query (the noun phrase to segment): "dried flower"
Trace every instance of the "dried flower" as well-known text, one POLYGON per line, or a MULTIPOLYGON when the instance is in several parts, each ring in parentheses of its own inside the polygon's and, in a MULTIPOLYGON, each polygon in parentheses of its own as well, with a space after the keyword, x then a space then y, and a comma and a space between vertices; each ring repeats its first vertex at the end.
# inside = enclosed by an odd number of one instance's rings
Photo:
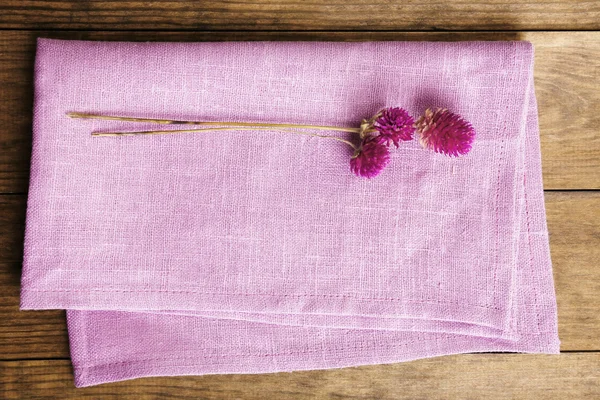
POLYGON ((388 146, 376 140, 376 137, 368 136, 362 140, 360 147, 355 152, 350 162, 351 169, 356 176, 370 178, 377 176, 389 163, 390 157, 388 146))
POLYGON ((348 127, 279 123, 222 121, 192 121, 153 119, 70 112, 66 114, 72 118, 81 118, 176 125, 198 125, 202 128, 171 130, 157 130, 122 132, 92 132, 92 136, 119 136, 169 134, 187 132, 204 132, 228 130, 261 130, 290 132, 287 129, 295 129, 289 133, 306 135, 333 140, 344 143, 354 149, 354 153, 350 161, 351 171, 358 176, 369 178, 377 176, 390 162, 390 154, 389 147, 392 142, 398 149, 400 141, 411 141, 416 130, 420 136, 420 143, 426 148, 451 156, 463 155, 469 152, 476 133, 470 123, 458 115, 442 108, 427 109, 425 113, 416 123, 406 110, 398 107, 392 107, 381 110, 371 118, 362 120, 360 127, 348 127), (359 148, 350 140, 334 136, 298 131, 300 129, 343 132, 358 134, 361 141, 359 148))
POLYGON ((420 136, 419 140, 422 146, 433 151, 450 156, 457 156, 467 154, 471 149, 475 136, 475 131, 471 124, 459 115, 451 112, 449 110, 440 108, 432 109, 430 108, 425 111, 424 115, 419 118, 415 124, 417 132, 420 136))
POLYGON ((408 141, 413 139, 413 135, 415 131, 414 123, 414 119, 409 115, 407 111, 401 108, 396 107, 394 108, 388 108, 384 109, 377 115, 373 126, 378 133, 377 138, 379 142, 384 143, 389 146, 390 142, 393 142, 398 149, 400 141, 408 141))

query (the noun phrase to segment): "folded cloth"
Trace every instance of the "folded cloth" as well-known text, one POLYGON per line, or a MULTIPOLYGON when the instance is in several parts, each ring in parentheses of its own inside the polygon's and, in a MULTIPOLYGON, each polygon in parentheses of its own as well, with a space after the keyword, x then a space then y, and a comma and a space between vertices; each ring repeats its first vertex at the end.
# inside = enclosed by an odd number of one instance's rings
POLYGON ((33 141, 21 297, 22 309, 66 309, 76 385, 84 386, 145 376, 228 373, 256 373, 388 363, 462 352, 502 351, 558 353, 557 318, 543 197, 537 114, 532 75, 533 49, 528 42, 486 42, 438 43, 421 42, 309 43, 304 42, 142 43, 39 40, 36 60, 33 141), (478 132, 470 154, 454 159, 422 149, 416 141, 402 143, 384 172, 371 180, 354 176, 349 170, 350 148, 336 141, 275 131, 228 131, 120 137, 91 137, 90 132, 157 129, 146 123, 69 119, 67 112, 188 120, 241 121, 353 126, 389 106, 401 106, 417 117, 429 106, 446 107, 466 117, 478 132))

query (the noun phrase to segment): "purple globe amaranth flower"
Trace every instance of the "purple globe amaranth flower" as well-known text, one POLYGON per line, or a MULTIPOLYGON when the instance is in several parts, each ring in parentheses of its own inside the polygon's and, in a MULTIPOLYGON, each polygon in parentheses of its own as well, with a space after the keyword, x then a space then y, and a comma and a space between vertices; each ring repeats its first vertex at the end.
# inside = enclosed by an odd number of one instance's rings
POLYGON ((475 131, 471 124, 460 116, 446 109, 440 108, 432 109, 428 108, 415 124, 421 145, 426 148, 449 156, 458 156, 467 154, 471 149, 474 140, 476 135, 475 131))
POLYGON ((360 147, 355 152, 350 161, 351 170, 356 175, 360 177, 372 178, 378 175, 390 162, 390 153, 387 145, 376 140, 376 137, 368 136, 362 140, 360 147))
POLYGON ((373 125, 373 128, 378 132, 377 139, 380 143, 384 143, 389 146, 390 142, 393 142, 397 149, 400 141, 408 141, 413 139, 413 135, 415 131, 414 123, 414 119, 409 115, 407 111, 401 108, 395 107, 381 110, 375 118, 373 125))

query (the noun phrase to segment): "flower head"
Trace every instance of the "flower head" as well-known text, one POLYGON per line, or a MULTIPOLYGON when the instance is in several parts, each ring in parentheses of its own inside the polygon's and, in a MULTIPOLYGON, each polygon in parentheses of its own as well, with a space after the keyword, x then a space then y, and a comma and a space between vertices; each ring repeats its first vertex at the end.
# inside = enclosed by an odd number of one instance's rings
POLYGON ((360 146, 355 152, 350 162, 351 169, 355 175, 362 177, 371 178, 376 176, 389 164, 390 156, 388 146, 380 142, 373 136, 367 136, 362 141, 360 146))
POLYGON ((412 140, 415 130, 414 123, 414 119, 409 115, 407 111, 401 108, 396 107, 383 109, 376 117, 373 126, 378 134, 377 137, 379 142, 384 143, 389 146, 390 142, 393 142, 396 147, 399 147, 400 140, 405 141, 412 140))
POLYGON ((420 136, 419 140, 422 146, 433 151, 450 156, 457 156, 467 154, 471 149, 476 134, 474 129, 470 123, 457 114, 453 113, 446 109, 438 108, 432 109, 430 108, 425 111, 424 115, 419 118, 415 124, 417 132, 420 136))

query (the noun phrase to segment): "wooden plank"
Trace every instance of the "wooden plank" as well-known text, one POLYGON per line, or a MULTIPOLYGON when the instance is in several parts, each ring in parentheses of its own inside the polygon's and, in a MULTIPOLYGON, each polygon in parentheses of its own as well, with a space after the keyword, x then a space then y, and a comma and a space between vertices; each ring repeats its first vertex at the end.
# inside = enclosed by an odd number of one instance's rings
POLYGON ((32 37, 28 40, 20 40, 12 34, 5 38, 4 34, 0 33, 0 85, 1 89, 0 104, 0 193, 22 192, 27 189, 29 164, 31 149, 31 124, 33 93, 32 83, 33 67, 33 61, 35 53, 35 42, 32 37))
POLYGON ((546 208, 557 300, 559 320, 559 337, 561 341, 561 350, 600 350, 600 312, 600 267, 600 247, 598 243, 600 236, 600 192, 546 192, 546 208))
POLYGON ((21 264, 16 262, 0 262, 0 359, 6 359, 58 357, 69 357, 67 329, 64 310, 38 311, 19 311, 19 299, 21 264))
POLYGON ((515 0, 509 3, 503 0, 457 1, 448 0, 433 2, 426 2, 415 0, 354 0, 349 2, 344 0, 268 0, 152 1, 89 1, 67 0, 4 0, 0 6, 0 29, 53 29, 172 30, 366 30, 555 30, 600 29, 600 3, 592 0, 515 0))
POLYGON ((545 187, 551 189, 587 189, 600 188, 600 145, 597 128, 600 124, 600 93, 597 89, 600 72, 600 32, 530 32, 526 33, 510 32, 488 33, 342 33, 306 32, 302 33, 228 32, 196 33, 112 32, 23 32, 5 31, 0 33, 0 83, 3 93, 0 103, 0 193, 24 193, 27 189, 29 162, 31 148, 32 80, 36 37, 103 40, 152 40, 175 41, 229 40, 530 40, 536 45, 536 87, 539 100, 544 179, 545 187))
POLYGON ((26 196, 22 195, 0 195, 0 262, 13 261, 21 261, 23 249, 24 229, 26 206, 26 196))
POLYGON ((588 399, 600 397, 600 353, 581 353, 553 355, 475 354, 441 357, 396 364, 369 366, 333 370, 253 375, 229 375, 147 378, 78 389, 74 389, 70 361, 56 360, 0 362, 0 387, 4 387, 4 399, 34 398, 39 399, 118 399, 128 398, 141 399, 170 398, 176 394, 177 398, 190 399, 322 399, 350 398, 355 399, 452 399, 456 398, 528 399, 562 400, 567 398, 588 399))
POLYGON ((543 172, 545 188, 560 189, 600 189, 600 111, 600 92, 598 88, 600 84, 600 32, 576 33, 552 32, 554 33, 527 33, 521 38, 531 41, 535 46, 535 85, 539 108, 543 172))
MULTIPOLYGON (((600 237, 600 192, 548 192, 545 196, 559 312, 559 333, 562 351, 600 350, 600 312, 600 296, 600 247, 597 242, 600 237)), ((0 359, 39 358, 52 358, 69 357, 64 316, 63 311, 18 311, 22 230, 25 196, 0 196, 0 248, 9 250, 0 257, 0 349, 0 359)))

